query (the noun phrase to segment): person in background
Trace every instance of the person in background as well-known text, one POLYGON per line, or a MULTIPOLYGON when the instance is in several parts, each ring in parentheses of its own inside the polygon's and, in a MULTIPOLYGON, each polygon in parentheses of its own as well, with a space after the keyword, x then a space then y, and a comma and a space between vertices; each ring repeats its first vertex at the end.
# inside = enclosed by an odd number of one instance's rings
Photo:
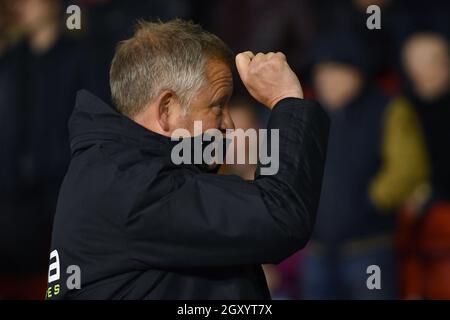
MULTIPOLYGON (((296 270, 301 258, 301 252, 297 252, 277 265, 267 264, 263 265, 264 272, 271 295, 273 299, 294 299, 298 298, 297 274, 296 270)), ((259 113, 254 101, 242 95, 232 99, 229 104, 230 114, 236 129, 242 129, 245 131, 249 129, 260 129, 262 126, 264 114, 259 113)), ((256 164, 249 163, 249 153, 252 152, 247 141, 244 147, 246 151, 246 163, 242 164, 225 164, 221 166, 219 174, 230 174, 237 175, 247 180, 253 180, 255 176, 256 164)), ((239 146, 231 143, 229 147, 238 148, 239 146)), ((237 149, 235 149, 235 154, 237 154, 237 149)))
POLYGON ((314 52, 313 80, 318 99, 330 115, 331 125, 323 186, 315 230, 304 259, 301 287, 302 297, 308 299, 388 299, 397 297, 396 260, 394 246, 395 212, 418 185, 428 178, 428 164, 424 144, 416 114, 405 98, 388 98, 367 76, 368 54, 357 37, 348 33, 332 33, 319 40, 314 52), (369 290, 367 286, 367 268, 371 265, 378 265, 382 271, 381 290, 369 290))
POLYGON ((8 148, 2 154, 2 172, 8 173, 8 180, 2 181, 1 203, 2 207, 0 226, 0 241, 2 256, 0 267, 0 298, 42 298, 45 290, 52 220, 55 210, 58 191, 70 159, 70 152, 68 139, 67 122, 75 101, 75 94, 79 89, 88 87, 94 90, 94 70, 87 55, 88 51, 81 42, 64 33, 62 0, 20 0, 9 3, 10 14, 17 29, 24 35, 23 40, 4 54, 0 96, 2 100, 0 118, 1 123, 7 123, 2 128, 7 135, 1 137, 8 140, 1 148, 8 148))
MULTIPOLYGON (((249 129, 259 129, 261 126, 256 110, 255 103, 251 100, 247 98, 238 96, 238 97, 232 99, 229 104, 230 108, 230 115, 234 123, 236 129, 241 129, 245 131, 249 129)), ((245 163, 241 164, 236 163, 231 163, 222 165, 219 172, 222 174, 232 174, 237 175, 247 180, 253 180, 254 178, 255 172, 257 165, 249 162, 250 156, 250 152, 257 151, 250 148, 248 140, 247 139, 244 146, 237 143, 237 140, 232 140, 227 148, 234 148, 234 154, 237 155, 237 148, 241 147, 245 148, 245 163)), ((257 154, 251 157, 257 157, 257 154)))
POLYGON ((410 36, 404 45, 403 54, 404 67, 410 80, 410 85, 407 90, 407 94, 418 112, 425 134, 428 150, 430 154, 432 171, 431 182, 433 189, 434 197, 450 200, 450 148, 446 147, 450 144, 450 71, 449 47, 448 40, 442 35, 430 32, 418 32, 410 36))
POLYGON ((420 122, 425 134, 427 149, 431 162, 431 179, 415 192, 411 198, 402 218, 399 228, 399 238, 402 251, 402 293, 404 298, 450 299, 450 124, 450 65, 448 37, 442 34, 431 31, 419 31, 410 35, 404 44, 402 52, 403 63, 409 82, 406 86, 407 96, 415 107, 420 117, 420 122))

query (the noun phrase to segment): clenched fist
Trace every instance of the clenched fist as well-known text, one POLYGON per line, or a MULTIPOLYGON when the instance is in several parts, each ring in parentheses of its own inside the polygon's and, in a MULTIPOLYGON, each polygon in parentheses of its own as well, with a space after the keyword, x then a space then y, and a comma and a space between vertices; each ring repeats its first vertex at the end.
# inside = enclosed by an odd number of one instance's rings
POLYGON ((276 53, 271 52, 266 54, 260 53, 255 55, 250 51, 239 53, 236 57, 236 64, 238 72, 245 86, 251 95, 257 100, 269 108, 272 109, 279 100, 289 97, 303 98, 303 93, 301 85, 297 77, 288 64, 284 54, 280 52, 276 53))

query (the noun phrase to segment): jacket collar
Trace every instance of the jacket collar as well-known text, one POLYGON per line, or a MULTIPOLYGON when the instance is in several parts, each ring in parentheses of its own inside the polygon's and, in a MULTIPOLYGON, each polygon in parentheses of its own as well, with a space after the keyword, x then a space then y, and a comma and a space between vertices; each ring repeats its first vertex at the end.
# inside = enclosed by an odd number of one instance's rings
MULTIPOLYGON (((170 158, 170 155, 174 146, 180 142, 172 141, 170 137, 164 136, 149 130, 127 117, 123 115, 96 96, 86 90, 80 90, 77 94, 76 103, 68 124, 69 129, 70 145, 72 156, 80 151, 100 142, 111 141, 119 142, 150 151, 154 154, 170 158)), ((214 172, 218 170, 218 167, 211 169, 205 163, 194 165, 202 171, 214 172)), ((190 139, 198 139, 202 137, 187 138, 190 139)), ((191 146, 194 146, 194 141, 191 141, 191 146)))

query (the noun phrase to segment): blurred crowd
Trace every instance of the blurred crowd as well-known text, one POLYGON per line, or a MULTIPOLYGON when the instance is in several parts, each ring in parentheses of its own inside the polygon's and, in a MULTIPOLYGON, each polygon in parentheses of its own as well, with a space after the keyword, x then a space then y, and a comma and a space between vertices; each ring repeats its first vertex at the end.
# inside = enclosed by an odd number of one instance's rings
MULTIPOLYGON (((251 50, 255 52, 283 51, 301 80, 306 97, 317 99, 329 114, 332 122, 320 205, 313 237, 306 248, 277 266, 264 266, 273 298, 281 299, 450 299, 450 57, 449 53, 450 9, 448 1, 385 0, 216 0, 153 0, 149 1, 89 0, 70 1, 56 0, 0 0, 0 298, 42 299, 45 292, 52 221, 59 189, 70 159, 67 125, 78 89, 86 88, 110 103, 108 79, 109 66, 117 42, 131 36, 136 19, 166 20, 178 17, 193 20, 220 37, 236 52, 251 50), (76 3, 81 9, 81 30, 68 30, 66 7, 76 3), (368 30, 366 7, 376 3, 381 9, 381 29, 368 30), (367 285, 369 265, 379 266, 381 273, 381 289, 368 290, 367 285)), ((235 96, 229 104, 236 128, 263 128, 269 112, 249 97, 236 77, 235 96)), ((236 174, 252 180, 255 165, 230 165, 222 167, 222 174, 236 174)))

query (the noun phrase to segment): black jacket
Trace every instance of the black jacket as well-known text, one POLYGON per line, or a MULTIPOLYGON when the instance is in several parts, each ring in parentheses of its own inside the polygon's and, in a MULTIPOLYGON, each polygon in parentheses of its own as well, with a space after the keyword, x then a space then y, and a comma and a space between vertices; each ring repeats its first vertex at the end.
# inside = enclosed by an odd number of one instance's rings
POLYGON ((85 299, 265 299, 270 297, 261 267, 261 263, 277 263, 304 246, 311 235, 319 199, 326 150, 329 122, 327 115, 315 102, 291 98, 280 101, 271 113, 268 129, 279 128, 279 148, 280 164, 278 174, 271 176, 257 176, 255 181, 245 181, 235 176, 222 176, 205 172, 200 165, 173 165, 170 158, 171 149, 174 144, 170 139, 147 130, 116 111, 88 92, 80 91, 69 123, 72 157, 71 163, 60 191, 53 231, 52 250, 57 250, 58 256, 51 259, 50 276, 57 272, 55 264, 59 265, 60 276, 50 282, 46 298, 85 299), (78 265, 81 271, 81 289, 68 290, 67 283, 72 273, 66 270, 71 265, 78 265))

